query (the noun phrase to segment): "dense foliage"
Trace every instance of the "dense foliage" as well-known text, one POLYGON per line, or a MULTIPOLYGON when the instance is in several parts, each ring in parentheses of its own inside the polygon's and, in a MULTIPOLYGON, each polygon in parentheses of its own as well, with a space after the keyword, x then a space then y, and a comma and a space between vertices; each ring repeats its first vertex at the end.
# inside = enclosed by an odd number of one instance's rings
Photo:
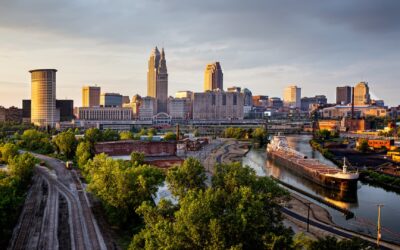
MULTIPOLYGON (((27 153, 19 155, 13 153, 13 155, 8 154, 7 160, 2 163, 8 164, 8 172, 0 171, 0 247, 2 249, 6 249, 8 241, 11 236, 13 228, 18 218, 21 206, 24 202, 25 194, 31 179, 33 173, 33 169, 35 164, 35 160, 33 156, 27 153)), ((6 145, 8 149, 12 146, 6 145)), ((2 149, 4 149, 3 145, 2 149)))
POLYGON ((59 153, 64 155, 67 159, 71 159, 74 157, 77 145, 77 140, 76 140, 74 132, 70 131, 66 131, 60 133, 53 138, 53 141, 58 152, 59 153))
POLYGON ((167 141, 172 141, 177 139, 177 135, 175 133, 171 132, 167 132, 164 136, 164 140, 167 141))
POLYGON ((132 132, 130 131, 121 131, 119 135, 121 140, 130 140, 134 139, 134 136, 132 132))
POLYGON ((179 196, 179 204, 175 205, 168 201, 163 200, 156 206, 146 202, 136 211, 143 216, 146 224, 144 229, 138 234, 134 236, 130 249, 258 249, 283 249, 292 244, 292 231, 283 227, 280 210, 276 200, 285 196, 286 192, 273 181, 267 177, 257 177, 254 171, 248 167, 243 167, 238 163, 216 166, 215 174, 212 178, 212 185, 205 189, 204 178, 204 171, 199 171, 198 164, 195 160, 186 163, 185 170, 172 169, 173 174, 169 173, 167 179, 174 182, 172 188, 179 196), (197 179, 197 183, 187 183, 192 179, 197 179))
POLYGON ((76 151, 76 161, 78 165, 82 170, 88 161, 92 156, 92 144, 88 141, 80 141, 78 145, 76 151))
POLYGON ((253 137, 253 141, 259 143, 261 147, 262 146, 266 144, 268 140, 268 135, 266 129, 264 128, 259 127, 259 128, 254 129, 252 133, 251 134, 252 139, 253 137))
POLYGON ((88 189, 101 200, 106 210, 109 220, 114 224, 122 226, 128 226, 133 224, 132 222, 138 219, 135 210, 141 205, 143 201, 147 201, 152 202, 152 198, 164 180, 164 175, 162 171, 156 168, 146 165, 136 165, 120 160, 115 160, 104 154, 97 155, 84 166, 87 179, 89 182, 88 189))
POLYGON ((206 176, 205 169, 197 159, 191 158, 187 158, 181 166, 174 167, 168 171, 166 179, 170 190, 173 195, 177 197, 184 197, 186 193, 190 190, 205 189, 206 185, 205 184, 206 176))
POLYGON ((32 129, 34 126, 30 124, 24 124, 12 122, 0 122, 0 141, 5 142, 10 141, 8 140, 12 139, 13 135, 17 134, 22 134, 23 132, 24 131, 28 129, 32 129))
POLYGON ((365 242, 358 238, 354 238, 351 240, 338 240, 337 238, 330 236, 325 237, 327 238, 321 238, 316 241, 311 242, 311 243, 308 248, 308 249, 313 250, 334 250, 338 249, 343 250, 367 249, 374 249, 365 242))
POLYGON ((222 137, 228 138, 243 139, 248 138, 248 135, 245 129, 236 127, 229 127, 225 129, 222 134, 222 137))
POLYGON ((53 144, 52 146, 50 135, 44 132, 39 131, 35 129, 30 129, 24 131, 20 138, 19 145, 20 146, 25 149, 39 153, 46 154, 53 153, 54 151, 53 144))
POLYGON ((238 127, 228 127, 223 131, 221 136, 226 138, 243 139, 253 139, 253 141, 259 143, 261 146, 268 142, 267 141, 268 135, 266 129, 262 127, 255 128, 254 130, 250 128, 251 129, 245 129, 238 127))
POLYGON ((5 145, 0 146, 0 162, 7 163, 13 158, 17 155, 18 155, 18 148, 15 144, 9 143, 3 144, 5 145))

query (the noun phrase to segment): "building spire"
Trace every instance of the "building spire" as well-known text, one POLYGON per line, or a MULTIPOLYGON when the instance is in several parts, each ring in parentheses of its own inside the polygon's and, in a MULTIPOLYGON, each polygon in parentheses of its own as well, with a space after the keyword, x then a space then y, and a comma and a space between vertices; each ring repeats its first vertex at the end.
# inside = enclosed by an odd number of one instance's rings
POLYGON ((165 59, 165 55, 164 48, 162 48, 161 54, 161 58, 165 59))

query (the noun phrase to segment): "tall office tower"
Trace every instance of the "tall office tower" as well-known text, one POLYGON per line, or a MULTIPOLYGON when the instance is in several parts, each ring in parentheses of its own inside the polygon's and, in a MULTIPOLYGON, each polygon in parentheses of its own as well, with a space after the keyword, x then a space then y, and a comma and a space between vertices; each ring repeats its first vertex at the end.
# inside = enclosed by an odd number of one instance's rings
POLYGON ((301 89, 294 85, 290 86, 289 86, 284 89, 284 95, 283 100, 286 106, 296 108, 300 108, 301 106, 301 89))
POLYGON ((370 96, 369 92, 369 88, 368 83, 364 82, 359 82, 354 88, 354 105, 357 106, 362 106, 371 104, 370 96))
POLYGON ((100 106, 100 98, 101 88, 96 86, 86 86, 82 87, 82 107, 96 107, 100 106))
POLYGON ((56 105, 56 74, 57 70, 53 69, 38 69, 29 71, 31 74, 31 122, 36 125, 42 127, 48 127, 46 126, 54 127, 58 121, 57 122, 56 105))
POLYGON ((151 53, 148 63, 147 82, 147 95, 156 99, 157 107, 157 113, 162 112, 167 112, 168 96, 168 74, 167 69, 164 49, 161 50, 161 55, 157 47, 151 53))
POLYGON ((217 89, 223 90, 223 74, 220 63, 218 62, 213 62, 215 63, 208 64, 205 71, 204 76, 204 91, 211 91, 217 89))
POLYGON ((346 105, 350 103, 351 103, 351 92, 352 88, 349 86, 344 86, 342 87, 337 87, 336 90, 336 104, 339 104, 346 105))

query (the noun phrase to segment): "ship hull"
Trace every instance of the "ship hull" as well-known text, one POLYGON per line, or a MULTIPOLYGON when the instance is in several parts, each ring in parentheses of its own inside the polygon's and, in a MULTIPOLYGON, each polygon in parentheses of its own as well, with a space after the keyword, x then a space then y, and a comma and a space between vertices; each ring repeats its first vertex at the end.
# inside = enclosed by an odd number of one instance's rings
POLYGON ((272 151, 273 152, 267 152, 268 159, 270 159, 275 162, 279 165, 285 167, 290 171, 307 179, 323 187, 344 192, 349 192, 353 191, 357 189, 357 183, 358 179, 342 179, 329 176, 313 171, 294 162, 287 158, 285 158, 278 154, 276 154, 272 151))

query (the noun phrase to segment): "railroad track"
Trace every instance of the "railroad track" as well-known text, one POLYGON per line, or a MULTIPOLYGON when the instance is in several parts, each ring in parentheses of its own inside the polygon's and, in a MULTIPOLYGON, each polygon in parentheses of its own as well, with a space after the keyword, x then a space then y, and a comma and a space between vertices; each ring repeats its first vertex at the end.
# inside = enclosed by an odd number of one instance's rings
POLYGON ((19 250, 25 249, 28 242, 31 231, 32 226, 34 223, 34 219, 37 208, 40 205, 37 198, 40 194, 41 190, 41 178, 34 176, 34 183, 31 189, 25 202, 24 207, 22 212, 22 216, 19 223, 19 228, 14 231, 15 236, 13 236, 11 245, 8 249, 19 250))
POLYGON ((33 184, 29 191, 17 226, 15 227, 9 248, 11 250, 18 249, 57 249, 61 247, 80 250, 87 249, 107 249, 102 235, 93 214, 84 190, 76 172, 65 169, 65 164, 56 159, 41 155, 35 154, 36 157, 46 162, 54 171, 49 171, 47 167, 38 166, 35 170, 36 173, 33 180, 33 184))
POLYGON ((41 169, 39 171, 42 175, 50 184, 55 186, 60 194, 67 200, 69 208, 69 220, 72 233, 72 249, 89 249, 91 248, 84 243, 88 241, 86 240, 84 234, 85 236, 84 228, 85 226, 80 218, 79 213, 79 209, 78 202, 75 197, 67 187, 63 184, 57 181, 50 176, 49 175, 46 170, 41 169))

